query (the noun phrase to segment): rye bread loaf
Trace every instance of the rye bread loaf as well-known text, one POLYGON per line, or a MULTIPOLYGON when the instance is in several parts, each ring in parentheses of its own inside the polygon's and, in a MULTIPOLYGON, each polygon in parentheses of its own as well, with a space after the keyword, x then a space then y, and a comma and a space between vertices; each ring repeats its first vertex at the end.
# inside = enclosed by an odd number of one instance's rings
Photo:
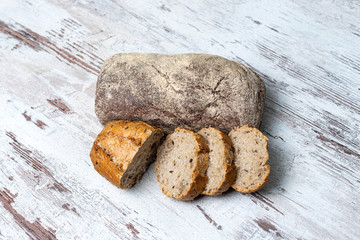
POLYGON ((214 128, 210 127, 201 129, 198 133, 203 137, 208 146, 210 150, 209 155, 209 166, 205 173, 208 178, 208 182, 206 184, 202 194, 207 195, 219 195, 228 190, 235 178, 236 174, 236 167, 232 164, 234 156, 232 147, 231 142, 228 136, 224 133, 214 128))
POLYGON ((253 127, 259 127, 262 119, 265 96, 265 85, 258 75, 240 63, 226 59, 220 56, 204 54, 184 54, 174 55, 131 53, 115 54, 105 61, 99 74, 96 88, 95 111, 101 123, 105 124, 118 119, 139 120, 161 127, 165 133, 169 133, 179 126, 195 131, 199 130, 204 126, 212 126, 227 133, 234 127, 247 124, 253 127))
POLYGON ((149 164, 154 160, 154 154, 156 149, 159 145, 160 141, 163 136, 163 132, 158 128, 150 125, 144 122, 134 122, 121 120, 119 121, 111 122, 107 124, 97 137, 90 152, 90 157, 94 166, 95 170, 99 173, 114 185, 120 188, 124 189, 132 187, 135 183, 140 181, 149 164))
POLYGON ((244 193, 248 193, 256 191, 262 187, 266 183, 270 171, 270 167, 267 163, 269 157, 268 152, 268 138, 261 133, 258 129, 250 127, 246 125, 239 128, 234 128, 229 134, 234 150, 234 163, 237 169, 237 174, 235 180, 232 185, 233 188, 238 191, 244 193))
POLYGON ((200 135, 189 130, 177 128, 174 133, 167 135, 166 139, 158 149, 157 152, 157 158, 155 163, 155 167, 157 178, 163 193, 168 196, 180 200, 192 200, 202 192, 205 186, 207 179, 205 172, 208 166, 208 156, 209 149, 204 140, 200 135))

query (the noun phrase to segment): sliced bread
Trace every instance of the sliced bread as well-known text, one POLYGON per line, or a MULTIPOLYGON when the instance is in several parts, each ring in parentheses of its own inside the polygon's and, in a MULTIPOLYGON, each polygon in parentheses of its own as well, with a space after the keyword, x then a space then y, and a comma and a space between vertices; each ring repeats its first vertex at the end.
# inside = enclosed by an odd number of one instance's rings
POLYGON ((235 167, 236 166, 232 165, 234 156, 232 148, 230 139, 226 134, 221 131, 211 127, 201 129, 198 133, 203 137, 208 146, 210 150, 209 155, 209 166, 206 172, 206 176, 208 177, 208 181, 206 184, 202 194, 207 195, 219 195, 228 190, 234 180, 236 175, 235 167))
POLYGON ((258 129, 249 127, 248 124, 239 128, 234 128, 229 134, 234 150, 234 163, 237 169, 236 177, 232 187, 236 190, 243 193, 248 193, 256 191, 264 185, 268 178, 270 167, 267 163, 269 157, 268 152, 268 138, 261 133, 258 129))
POLYGON ((117 187, 124 189, 132 187, 135 183, 139 182, 148 166, 154 159, 154 154, 156 149, 159 145, 163 134, 162 130, 158 128, 141 121, 136 122, 121 120, 119 121, 111 122, 107 124, 97 137, 90 153, 90 157, 96 171, 117 187))
POLYGON ((168 196, 180 200, 192 200, 202 192, 205 186, 207 179, 205 173, 208 166, 209 149, 202 137, 198 134, 186 129, 177 128, 174 132, 168 135, 166 139, 158 149, 157 154, 157 158, 155 163, 155 167, 157 178, 163 193, 168 196))

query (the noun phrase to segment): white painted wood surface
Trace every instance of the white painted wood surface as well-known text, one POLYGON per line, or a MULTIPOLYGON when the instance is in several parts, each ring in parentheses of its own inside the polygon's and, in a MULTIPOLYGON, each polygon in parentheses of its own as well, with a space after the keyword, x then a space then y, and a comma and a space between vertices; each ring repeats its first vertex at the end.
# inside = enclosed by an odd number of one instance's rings
POLYGON ((360 136, 360 2, 351 0, 325 1, 302 0, 298 1, 252 1, 248 0, 206 1, 173 0, 169 1, 95 1, 85 0, 79 1, 1 0, 0 5, 0 212, 0 239, 283 239, 360 239, 360 189, 360 136), (94 94, 97 75, 104 59, 118 52, 144 52, 177 53, 193 52, 217 54, 243 63, 258 72, 264 79, 267 89, 266 106, 261 130, 269 137, 271 174, 267 186, 257 193, 247 195, 232 191, 217 197, 203 196, 192 202, 181 202, 165 197, 159 189, 152 164, 139 185, 125 191, 114 187, 93 170, 89 156, 92 142, 102 127, 97 120, 94 111, 94 94))

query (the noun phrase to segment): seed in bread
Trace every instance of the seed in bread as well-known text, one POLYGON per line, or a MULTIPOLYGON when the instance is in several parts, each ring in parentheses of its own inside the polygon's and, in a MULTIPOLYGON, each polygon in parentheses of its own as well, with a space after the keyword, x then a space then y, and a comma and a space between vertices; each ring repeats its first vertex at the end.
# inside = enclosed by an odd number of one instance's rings
POLYGON ((235 178, 236 174, 236 170, 234 165, 232 165, 234 156, 232 148, 230 139, 226 134, 221 131, 211 127, 201 129, 198 133, 203 137, 208 146, 210 150, 209 155, 209 166, 206 172, 206 176, 208 177, 208 181, 206 184, 202 194, 207 195, 219 195, 228 190, 235 178))
POLYGON ((157 159, 155 163, 155 167, 157 178, 163 193, 168 196, 180 200, 192 200, 202 192, 205 186, 207 179, 205 172, 208 167, 209 148, 202 137, 198 134, 186 129, 177 128, 174 133, 168 135, 166 139, 158 149, 157 154, 157 159))
POLYGON ((154 154, 156 149, 159 145, 163 134, 162 130, 158 128, 141 121, 136 122, 121 120, 108 123, 96 138, 90 153, 90 157, 96 171, 117 187, 124 189, 132 187, 135 183, 139 182, 148 166, 154 159, 154 154))
POLYGON ((264 185, 268 178, 270 167, 267 163, 269 157, 268 152, 268 138, 261 133, 258 129, 249 127, 248 124, 239 128, 234 128, 229 134, 234 150, 234 163, 237 169, 237 174, 232 187, 236 190, 243 193, 248 193, 256 191, 264 185))

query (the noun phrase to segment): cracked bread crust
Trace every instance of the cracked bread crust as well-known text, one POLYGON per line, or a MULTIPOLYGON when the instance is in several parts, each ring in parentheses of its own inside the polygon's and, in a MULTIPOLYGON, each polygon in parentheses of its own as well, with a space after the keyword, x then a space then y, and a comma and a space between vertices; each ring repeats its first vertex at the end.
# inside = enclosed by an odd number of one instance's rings
POLYGON ((135 122, 123 120, 108 123, 99 134, 94 142, 90 155, 91 160, 96 171, 110 182, 117 187, 124 189, 132 187, 137 182, 140 180, 148 165, 153 159, 151 156, 158 146, 163 135, 161 129, 150 125, 144 122, 135 122))
POLYGON ((157 159, 154 166, 156 171, 157 179, 163 192, 166 196, 174 198, 178 200, 192 200, 202 192, 208 179, 205 175, 206 170, 208 167, 208 163, 209 149, 204 140, 200 135, 187 129, 177 128, 173 133, 168 135, 166 139, 158 149, 157 154, 157 159), (177 151, 182 151, 178 148, 183 146, 183 142, 181 142, 181 137, 191 139, 191 141, 186 141, 190 145, 188 153, 185 151, 178 154, 178 159, 174 160, 177 151), (182 178, 184 174, 188 174, 190 178, 189 182, 184 182, 184 186, 183 184, 184 178, 182 178), (187 154, 193 156, 189 161, 187 154))
POLYGON ((234 127, 246 124, 253 127, 259 127, 262 119, 265 97, 265 86, 259 75, 238 62, 232 61, 219 56, 206 54, 181 54, 173 55, 142 53, 120 53, 112 56, 105 61, 99 74, 96 88, 95 111, 102 125, 117 119, 140 120, 160 127, 166 133, 172 133, 176 127, 181 127, 196 131, 205 126, 212 126, 227 133, 234 127))
POLYGON ((249 127, 248 125, 243 125, 245 126, 235 128, 228 134, 234 147, 234 163, 237 169, 237 174, 232 187, 236 190, 243 193, 249 193, 257 191, 265 184, 268 179, 270 168, 270 166, 266 164, 269 158, 268 149, 268 138, 261 133, 258 129, 249 127))
POLYGON ((236 174, 236 168, 233 164, 234 155, 230 139, 226 134, 219 130, 211 127, 201 129, 198 133, 203 137, 210 149, 209 158, 209 166, 206 172, 206 175, 209 179, 202 194, 207 195, 220 195, 224 192, 228 190, 231 185, 234 181, 236 174))

